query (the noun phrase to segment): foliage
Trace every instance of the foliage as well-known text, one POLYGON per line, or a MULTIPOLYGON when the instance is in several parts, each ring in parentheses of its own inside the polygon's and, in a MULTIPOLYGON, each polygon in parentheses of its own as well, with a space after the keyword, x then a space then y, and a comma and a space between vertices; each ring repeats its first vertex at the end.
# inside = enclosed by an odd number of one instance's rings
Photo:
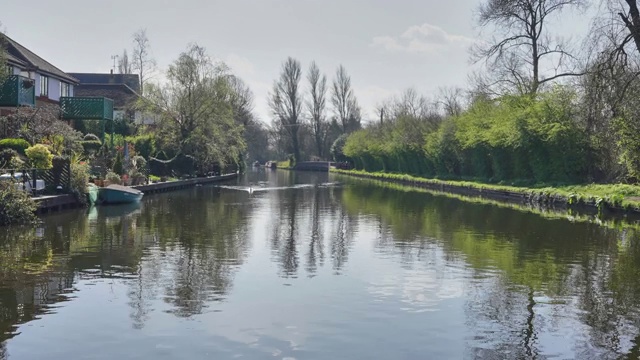
POLYGON ((38 169, 48 169, 53 166, 52 161, 54 156, 50 151, 48 147, 42 144, 37 144, 26 149, 25 152, 29 160, 31 166, 38 169))
POLYGON ((213 62, 202 47, 193 44, 170 66, 167 75, 168 81, 164 87, 148 84, 145 88, 149 95, 144 104, 148 111, 161 114, 156 130, 156 144, 157 150, 174 156, 166 161, 176 167, 182 167, 180 161, 189 158, 198 171, 208 172, 217 165, 234 164, 239 162, 246 147, 242 134, 243 126, 235 122, 233 103, 234 90, 230 85, 229 76, 224 65, 213 62))
POLYGON ((114 173, 119 174, 123 174, 124 172, 124 170, 123 157, 121 152, 117 152, 117 153, 114 164, 112 170, 114 173))
POLYGON ((133 137, 127 137, 126 140, 129 143, 133 144, 135 150, 138 154, 148 160, 152 155, 155 155, 155 138, 153 134, 146 134, 144 135, 140 135, 133 137))
POLYGON ((590 150, 585 132, 578 126, 575 93, 570 90, 558 87, 552 91, 539 94, 535 99, 529 96, 506 96, 496 100, 482 100, 475 103, 465 112, 456 117, 450 117, 434 128, 434 122, 408 115, 402 115, 385 124, 371 126, 350 136, 344 147, 344 154, 352 159, 356 168, 371 171, 387 171, 447 178, 458 177, 478 178, 492 181, 521 180, 532 182, 552 182, 565 183, 578 182, 586 177, 588 154, 590 150))
POLYGON ((92 154, 96 152, 102 147, 102 143, 98 140, 99 141, 91 140, 85 140, 81 142, 85 154, 92 154))
POLYGON ((57 155, 65 155, 70 156, 76 153, 81 153, 83 150, 81 143, 83 134, 75 130, 65 122, 59 119, 60 107, 56 105, 47 104, 35 108, 23 107, 19 108, 14 112, 4 117, 0 117, 0 121, 1 137, 7 137, 22 138, 31 144, 39 143, 49 145, 52 152, 57 155))
POLYGON ((15 150, 18 153, 24 155, 27 148, 31 146, 28 141, 18 138, 9 138, 0 140, 0 150, 9 149, 15 150))
POLYGON ((344 134, 339 137, 335 141, 332 145, 330 151, 332 157, 334 161, 338 162, 342 162, 347 160, 347 158, 344 153, 343 149, 349 136, 348 134, 344 134))
POLYGON ((13 149, 3 149, 5 150, 0 150, 0 168, 13 168, 11 165, 14 158, 18 157, 18 152, 13 149))
POLYGON ((24 191, 20 190, 10 181, 2 181, 0 184, 0 226, 3 226, 17 224, 25 224, 34 223, 37 219, 34 214, 37 209, 37 206, 33 199, 24 191))
POLYGON ((77 200, 82 204, 86 204, 86 198, 85 194, 87 191, 87 185, 89 181, 89 164, 82 162, 72 162, 70 166, 70 193, 74 195, 77 200))
POLYGON ((113 184, 120 184, 121 182, 121 178, 118 174, 111 171, 110 171, 106 174, 105 179, 108 181, 113 184))

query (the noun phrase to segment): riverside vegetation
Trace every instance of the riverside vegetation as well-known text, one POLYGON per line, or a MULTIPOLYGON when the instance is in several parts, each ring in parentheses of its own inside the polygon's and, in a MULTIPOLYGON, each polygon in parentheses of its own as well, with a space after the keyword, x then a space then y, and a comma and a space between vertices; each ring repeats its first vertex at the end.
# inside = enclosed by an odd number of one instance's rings
MULTIPOLYGON (((99 121, 76 121, 68 123, 59 119, 60 109, 58 105, 40 105, 36 108, 18 108, 13 112, 0 118, 0 173, 36 169, 43 172, 52 172, 52 178, 59 179, 63 169, 69 168, 69 180, 62 191, 76 196, 78 202, 84 203, 87 183, 92 180, 135 185, 147 182, 206 175, 242 169, 247 158, 255 158, 256 148, 248 145, 259 137, 261 126, 253 114, 253 96, 248 87, 221 62, 213 60, 203 48, 195 44, 189 45, 166 70, 166 82, 162 84, 145 81, 152 72, 159 72, 149 54, 149 43, 144 32, 139 32, 133 37, 137 64, 124 64, 125 56, 121 59, 120 72, 131 73, 133 68, 138 69, 143 91, 139 99, 127 106, 126 115, 106 123, 99 121), (134 122, 134 113, 151 114, 155 120, 150 126, 134 122)), ((35 202, 23 191, 18 191, 15 186, 4 184, 0 190, 0 225, 28 223, 35 219, 32 214, 36 207, 35 202)), ((47 183, 49 193, 59 193, 54 184, 47 183)), ((4 52, 0 50, 0 63, 6 61, 4 52)), ((0 73, 0 84, 6 74, 0 73)))

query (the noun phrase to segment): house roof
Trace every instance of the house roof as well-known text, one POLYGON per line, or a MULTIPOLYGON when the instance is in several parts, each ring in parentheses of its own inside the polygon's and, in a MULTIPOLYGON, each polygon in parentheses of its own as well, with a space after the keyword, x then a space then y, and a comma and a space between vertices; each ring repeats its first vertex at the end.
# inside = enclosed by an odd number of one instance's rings
POLYGON ((74 87, 74 96, 83 97, 103 97, 111 99, 114 101, 114 108, 120 109, 125 108, 133 104, 139 97, 138 93, 125 84, 81 84, 74 87))
POLYGON ((61 70, 45 60, 11 38, 3 34, 0 34, 6 42, 7 57, 9 62, 20 67, 26 68, 28 70, 33 70, 76 84, 80 81, 77 79, 61 70))
POLYGON ((78 79, 81 84, 123 84, 125 85, 137 93, 139 93, 140 89, 140 83, 138 74, 122 74, 100 73, 69 73, 73 76, 78 79))

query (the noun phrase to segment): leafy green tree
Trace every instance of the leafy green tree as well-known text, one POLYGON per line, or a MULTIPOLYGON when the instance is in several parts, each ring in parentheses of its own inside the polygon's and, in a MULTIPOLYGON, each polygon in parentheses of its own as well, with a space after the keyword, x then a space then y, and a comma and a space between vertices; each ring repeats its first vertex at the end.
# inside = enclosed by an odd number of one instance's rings
POLYGON ((168 82, 164 86, 148 84, 147 89, 149 95, 144 104, 150 110, 161 115, 157 125, 156 138, 156 149, 175 155, 171 159, 164 161, 154 158, 153 160, 171 163, 179 159, 186 159, 193 162, 200 170, 207 171, 217 164, 223 166, 230 163, 235 164, 241 160, 241 154, 245 151, 246 145, 242 135, 244 127, 235 121, 233 105, 231 101, 234 95, 233 89, 230 85, 228 73, 224 64, 214 62, 207 54, 204 48, 194 44, 188 47, 169 68, 166 75, 168 82))

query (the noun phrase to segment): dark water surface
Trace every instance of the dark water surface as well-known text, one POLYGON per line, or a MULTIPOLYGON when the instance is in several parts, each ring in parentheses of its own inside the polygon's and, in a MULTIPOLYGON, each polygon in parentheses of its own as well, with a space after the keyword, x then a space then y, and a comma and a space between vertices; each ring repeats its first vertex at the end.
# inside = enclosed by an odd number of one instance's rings
POLYGON ((104 207, 48 216, 37 229, 0 229, 0 359, 521 359, 595 359, 638 358, 640 351, 640 227, 581 222, 417 192, 322 174, 257 170, 226 186, 206 186, 144 198, 141 205, 104 207), (253 183, 253 192, 246 191, 248 182, 253 183))

